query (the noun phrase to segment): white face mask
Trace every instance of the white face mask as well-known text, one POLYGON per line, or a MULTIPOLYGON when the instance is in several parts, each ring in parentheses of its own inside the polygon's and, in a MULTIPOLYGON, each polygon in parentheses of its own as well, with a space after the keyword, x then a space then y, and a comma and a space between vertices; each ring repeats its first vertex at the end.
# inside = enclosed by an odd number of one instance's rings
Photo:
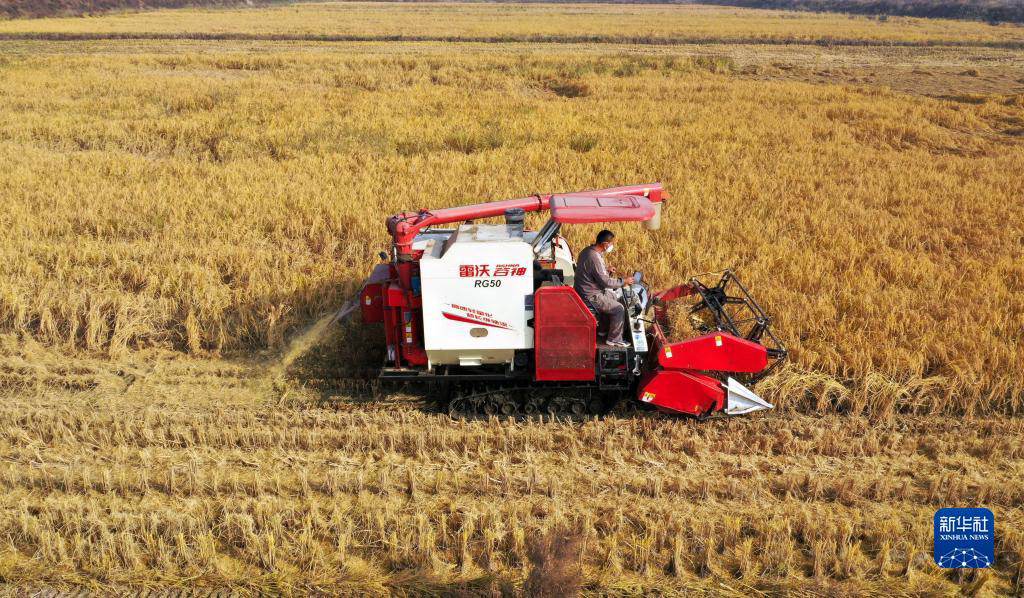
POLYGON ((614 246, 615 245, 611 244, 606 248, 605 252, 606 254, 614 251, 614 246))

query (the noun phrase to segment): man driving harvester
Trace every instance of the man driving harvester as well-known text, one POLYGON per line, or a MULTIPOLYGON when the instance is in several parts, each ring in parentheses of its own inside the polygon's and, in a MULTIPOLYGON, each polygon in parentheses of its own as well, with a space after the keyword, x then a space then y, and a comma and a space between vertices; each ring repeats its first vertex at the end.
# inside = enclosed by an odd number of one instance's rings
POLYGON ((613 242, 615 234, 608 230, 603 230, 596 236, 596 243, 582 250, 577 259, 575 270, 574 287, 578 295, 590 306, 608 319, 607 345, 617 347, 628 347, 622 338, 625 322, 625 308, 611 291, 635 283, 633 276, 624 279, 611 277, 604 258, 605 254, 612 252, 614 248, 613 242))

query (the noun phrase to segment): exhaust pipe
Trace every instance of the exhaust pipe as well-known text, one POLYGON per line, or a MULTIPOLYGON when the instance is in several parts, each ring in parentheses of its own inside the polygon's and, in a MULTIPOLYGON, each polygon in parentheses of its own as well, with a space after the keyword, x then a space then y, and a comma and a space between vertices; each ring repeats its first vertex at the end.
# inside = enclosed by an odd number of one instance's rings
POLYGON ((525 215, 525 211, 521 208, 507 208, 504 213, 506 226, 510 237, 519 239, 523 238, 524 233, 525 215))

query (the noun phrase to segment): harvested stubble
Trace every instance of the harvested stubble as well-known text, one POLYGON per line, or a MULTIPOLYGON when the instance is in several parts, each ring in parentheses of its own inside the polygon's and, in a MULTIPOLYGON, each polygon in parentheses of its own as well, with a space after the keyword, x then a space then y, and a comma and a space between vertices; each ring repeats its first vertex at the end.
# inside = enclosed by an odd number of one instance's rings
POLYGON ((102 583, 105 588, 182 583, 265 591, 427 592, 462 585, 473 591, 519 587, 530 574, 553 576, 571 588, 577 565, 585 588, 604 591, 683 590, 862 593, 950 592, 962 581, 932 566, 928 553, 934 508, 951 504, 986 504, 997 514, 998 561, 971 582, 1001 594, 1020 587, 1019 564, 1024 556, 1021 504, 1024 499, 1024 431, 1019 420, 979 420, 965 430, 957 420, 905 418, 880 426, 858 417, 782 416, 700 423, 638 416, 581 423, 456 422, 418 410, 417 402, 394 400, 382 407, 337 397, 327 402, 299 391, 282 405, 259 378, 249 378, 244 369, 208 361, 133 358, 117 366, 80 359, 38 368, 37 377, 56 367, 72 368, 97 382, 88 394, 47 388, 5 393, 0 404, 0 576, 7 581, 59 587, 71 583, 102 583))

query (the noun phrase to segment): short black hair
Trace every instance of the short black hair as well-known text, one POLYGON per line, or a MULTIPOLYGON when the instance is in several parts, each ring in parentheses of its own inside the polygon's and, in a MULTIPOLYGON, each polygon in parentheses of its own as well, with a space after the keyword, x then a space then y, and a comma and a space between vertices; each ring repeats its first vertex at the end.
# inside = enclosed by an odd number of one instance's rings
POLYGON ((606 229, 601 231, 597 235, 596 240, 596 244, 604 243, 612 240, 615 236, 613 232, 606 229))

